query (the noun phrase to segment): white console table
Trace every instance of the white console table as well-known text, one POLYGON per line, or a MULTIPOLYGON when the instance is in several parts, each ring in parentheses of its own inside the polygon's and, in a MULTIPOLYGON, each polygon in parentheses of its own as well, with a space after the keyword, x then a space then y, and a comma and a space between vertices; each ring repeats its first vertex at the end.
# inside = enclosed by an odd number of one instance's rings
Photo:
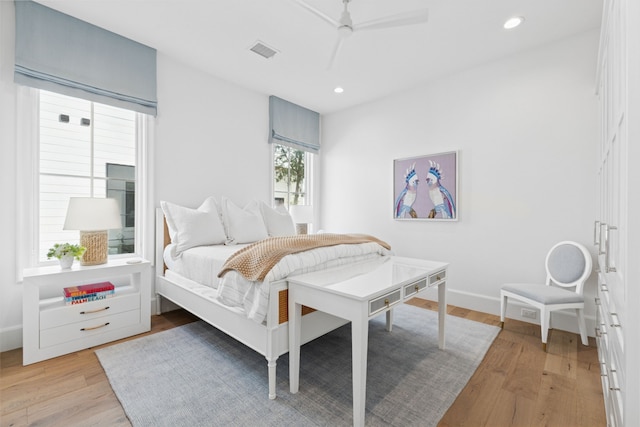
POLYGON ((297 393, 299 388, 301 306, 304 305, 349 320, 352 324, 353 417, 353 426, 363 426, 365 414, 366 382, 368 339, 368 320, 380 314, 386 312, 387 330, 392 331, 392 308, 431 287, 438 286, 439 317, 439 349, 445 348, 446 281, 447 263, 394 256, 292 277, 288 280, 289 322, 289 353, 290 389, 291 393, 297 393))

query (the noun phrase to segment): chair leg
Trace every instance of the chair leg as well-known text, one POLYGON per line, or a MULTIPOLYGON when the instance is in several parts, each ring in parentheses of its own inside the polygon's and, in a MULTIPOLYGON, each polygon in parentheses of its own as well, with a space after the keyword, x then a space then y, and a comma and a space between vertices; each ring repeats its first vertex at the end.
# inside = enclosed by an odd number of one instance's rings
POLYGON ((545 352, 547 351, 547 345, 549 326, 550 322, 551 312, 545 308, 543 308, 540 313, 541 315, 541 329, 542 347, 545 352))
POLYGON ((583 309, 576 309, 576 313, 578 320, 579 331, 580 333, 582 343, 585 347, 589 345, 586 330, 585 320, 584 318, 583 309))
POLYGON ((504 329, 504 323, 506 311, 507 303, 507 296, 501 294, 501 323, 500 325, 501 329, 504 329))

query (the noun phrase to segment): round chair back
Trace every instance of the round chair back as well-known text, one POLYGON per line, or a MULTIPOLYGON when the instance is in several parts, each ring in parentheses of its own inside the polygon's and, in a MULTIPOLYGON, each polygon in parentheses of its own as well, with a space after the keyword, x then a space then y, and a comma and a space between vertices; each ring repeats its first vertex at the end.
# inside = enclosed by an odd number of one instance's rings
POLYGON ((591 255, 585 247, 575 242, 567 241, 563 241, 553 246, 547 255, 546 262, 546 267, 548 279, 547 284, 551 281, 562 287, 571 287, 576 286, 576 292, 581 293, 584 283, 591 273, 592 265, 591 255))

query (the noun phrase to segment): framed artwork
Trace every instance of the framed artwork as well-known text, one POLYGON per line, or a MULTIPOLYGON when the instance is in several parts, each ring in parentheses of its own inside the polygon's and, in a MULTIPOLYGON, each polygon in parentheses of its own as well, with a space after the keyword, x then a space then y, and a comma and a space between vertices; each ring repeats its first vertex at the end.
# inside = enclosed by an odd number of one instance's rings
POLYGON ((458 220, 458 151, 448 152, 394 160, 394 207, 393 214, 395 219, 404 220, 453 221, 458 220))

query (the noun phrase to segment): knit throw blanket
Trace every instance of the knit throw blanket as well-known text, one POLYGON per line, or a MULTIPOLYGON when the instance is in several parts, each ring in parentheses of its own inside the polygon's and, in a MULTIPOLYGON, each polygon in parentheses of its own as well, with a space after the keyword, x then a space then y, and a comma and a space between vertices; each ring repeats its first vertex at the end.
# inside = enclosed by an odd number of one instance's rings
POLYGON ((372 236, 360 234, 326 234, 271 237, 254 243, 238 251, 227 259, 218 275, 219 278, 233 269, 250 281, 263 281, 270 270, 285 256, 317 248, 345 244, 355 244, 375 242, 390 251, 390 245, 372 236))

